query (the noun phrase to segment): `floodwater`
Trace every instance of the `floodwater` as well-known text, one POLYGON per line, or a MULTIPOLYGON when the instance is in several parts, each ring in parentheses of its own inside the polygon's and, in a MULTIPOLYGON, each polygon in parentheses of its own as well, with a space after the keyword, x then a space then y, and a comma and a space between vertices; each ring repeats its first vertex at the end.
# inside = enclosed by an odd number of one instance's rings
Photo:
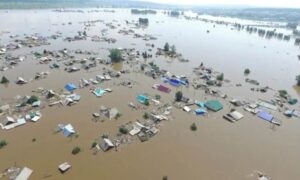
MULTIPOLYGON (((90 149, 91 143, 103 133, 114 134, 118 131, 118 126, 127 122, 142 119, 143 111, 131 111, 127 105, 131 101, 135 102, 135 96, 141 93, 157 94, 150 86, 160 81, 151 79, 139 73, 130 73, 123 77, 137 82, 132 89, 117 85, 115 81, 106 82, 100 86, 113 88, 113 92, 97 99, 87 88, 76 91, 81 97, 81 101, 72 107, 47 107, 42 110, 43 117, 38 123, 32 123, 7 131, 0 131, 0 139, 6 139, 10 144, 0 151, 0 171, 15 164, 29 167, 35 171, 30 179, 113 179, 148 180, 161 179, 165 175, 172 179, 202 179, 223 180, 257 179, 257 171, 265 173, 275 179, 297 180, 300 176, 300 158, 297 153, 300 148, 300 124, 297 119, 287 119, 280 114, 274 114, 283 121, 283 126, 271 130, 268 124, 249 114, 244 113, 246 117, 237 123, 232 124, 222 119, 222 115, 230 110, 230 105, 224 101, 225 109, 216 113, 209 113, 209 117, 199 117, 174 109, 172 113, 173 120, 162 123, 159 134, 147 142, 141 143, 137 140, 123 146, 118 150, 94 155, 90 149), (96 123, 91 120, 91 114, 99 110, 101 105, 117 108, 122 114, 121 119, 96 123), (58 123, 71 123, 79 134, 78 138, 69 139, 53 132, 58 123), (72 165, 72 169, 63 175, 58 172, 57 166, 66 161, 72 165), (79 145, 84 151, 75 156, 71 154, 72 148, 79 145), (195 132, 190 131, 189 127, 195 121, 199 129, 195 132), (37 142, 31 142, 34 137, 37 142)), ((128 9, 117 9, 115 13, 104 12, 84 13, 59 13, 48 10, 18 10, 0 11, 1 31, 7 31, 11 33, 0 35, 1 45, 9 42, 9 35, 18 35, 38 33, 45 36, 53 34, 59 30, 64 36, 73 36, 84 28, 83 21, 102 19, 106 22, 117 20, 120 26, 113 30, 108 29, 108 36, 118 39, 114 45, 103 42, 97 43, 88 41, 65 42, 61 39, 50 41, 52 45, 33 48, 23 48, 12 53, 19 54, 28 54, 32 51, 69 49, 74 50, 79 49, 97 51, 103 59, 108 57, 107 48, 115 47, 132 48, 142 51, 146 51, 145 41, 118 34, 118 30, 125 27, 125 20, 136 20, 142 16, 148 17, 150 22, 149 27, 144 29, 135 29, 135 31, 154 35, 158 40, 148 42, 162 48, 165 42, 176 45, 176 50, 191 61, 187 63, 182 63, 164 58, 154 56, 153 61, 173 73, 191 75, 194 67, 198 66, 201 62, 225 74, 225 78, 231 80, 230 84, 220 89, 231 97, 235 97, 254 100, 258 98, 268 98, 272 95, 250 91, 250 85, 245 84, 244 69, 248 67, 251 71, 249 78, 258 80, 262 86, 268 86, 277 89, 285 89, 294 96, 298 96, 294 86, 296 76, 299 72, 299 62, 297 58, 299 47, 293 45, 293 41, 288 42, 275 39, 268 40, 247 32, 231 30, 230 26, 218 25, 197 21, 173 18, 160 13, 156 15, 132 15, 128 9), (242 83, 243 87, 234 87, 238 83, 242 83)), ((39 87, 57 90, 62 89, 67 82, 78 82, 80 78, 92 78, 101 73, 101 65, 96 71, 86 72, 67 73, 61 69, 49 69, 48 65, 40 65, 33 59, 29 59, 12 69, 0 73, 12 80, 22 76, 27 79, 32 78, 35 72, 49 71, 50 75, 45 79, 34 81, 22 86, 18 86, 12 83, 7 86, 0 86, 0 105, 4 104, 18 95, 30 95, 31 91, 39 87)), ((205 100, 204 92, 182 88, 183 94, 195 99, 205 100)), ((100 23, 86 30, 89 36, 100 35, 100 30, 108 27, 100 23)), ((162 101, 169 102, 173 99, 176 88, 169 95, 162 94, 162 101)), ((125 64, 113 68, 131 69, 125 64)))

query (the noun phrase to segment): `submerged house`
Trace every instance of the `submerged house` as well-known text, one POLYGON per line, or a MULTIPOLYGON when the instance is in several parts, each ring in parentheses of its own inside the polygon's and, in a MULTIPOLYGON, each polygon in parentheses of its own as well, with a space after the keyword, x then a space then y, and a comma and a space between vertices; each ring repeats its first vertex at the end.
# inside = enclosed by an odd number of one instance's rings
POLYGON ((97 88, 92 92, 98 97, 104 96, 103 95, 106 91, 102 89, 98 88, 97 88))
POLYGON ((181 81, 176 79, 169 79, 168 81, 170 85, 177 87, 179 87, 181 85, 181 81))
POLYGON ((223 116, 223 118, 231 122, 234 122, 239 120, 243 118, 244 117, 242 113, 241 115, 241 113, 237 111, 232 111, 234 112, 231 112, 223 116))
POLYGON ((262 111, 261 111, 257 113, 257 116, 262 119, 269 122, 272 122, 273 118, 274 117, 270 114, 266 112, 262 111))
POLYGON ((70 84, 66 84, 64 87, 67 91, 71 92, 75 90, 76 88, 77 90, 77 86, 73 85, 75 84, 68 83, 70 84))
POLYGON ((202 108, 197 108, 199 109, 194 110, 195 114, 198 115, 204 115, 206 112, 206 110, 202 108))
POLYGON ((116 108, 112 108, 108 109, 104 112, 105 116, 111 120, 112 119, 116 118, 118 116, 119 112, 116 108))
POLYGON ((162 85, 158 85, 157 89, 162 92, 169 93, 171 92, 171 89, 167 87, 162 85))
POLYGON ((101 138, 100 142, 99 143, 100 148, 104 151, 104 152, 109 150, 110 149, 114 147, 114 145, 111 141, 110 139, 106 138, 101 138))
POLYGON ((69 137, 74 134, 76 133, 72 125, 70 124, 65 125, 61 124, 59 124, 58 127, 59 131, 63 131, 62 132, 65 137, 69 137))
POLYGON ((144 95, 138 95, 136 98, 138 102, 140 102, 142 104, 147 105, 145 104, 149 103, 149 98, 144 95))
POLYGON ((210 110, 216 112, 222 109, 223 109, 223 105, 217 100, 209 100, 211 101, 207 101, 205 104, 205 107, 210 110))

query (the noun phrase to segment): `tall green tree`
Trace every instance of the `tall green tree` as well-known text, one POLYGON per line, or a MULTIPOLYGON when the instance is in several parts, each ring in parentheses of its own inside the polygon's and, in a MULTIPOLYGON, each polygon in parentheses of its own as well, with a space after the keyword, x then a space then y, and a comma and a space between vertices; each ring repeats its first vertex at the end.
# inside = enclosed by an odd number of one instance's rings
POLYGON ((110 50, 110 54, 109 57, 110 57, 112 62, 115 63, 120 62, 122 59, 122 52, 118 49, 115 48, 110 50))

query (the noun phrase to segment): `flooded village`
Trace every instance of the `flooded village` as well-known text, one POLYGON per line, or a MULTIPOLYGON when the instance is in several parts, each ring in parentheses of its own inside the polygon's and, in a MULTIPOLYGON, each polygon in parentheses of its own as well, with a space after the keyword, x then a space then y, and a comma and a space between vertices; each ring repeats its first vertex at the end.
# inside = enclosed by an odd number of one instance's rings
POLYGON ((54 9, 0 10, 0 179, 165 179, 257 179, 261 180, 280 179, 299 179, 300 175, 298 168, 300 164, 298 153, 300 146, 300 107, 298 102, 300 90, 300 41, 298 25, 276 22, 265 22, 232 18, 218 18, 186 11, 123 9, 81 8, 83 9, 54 9))

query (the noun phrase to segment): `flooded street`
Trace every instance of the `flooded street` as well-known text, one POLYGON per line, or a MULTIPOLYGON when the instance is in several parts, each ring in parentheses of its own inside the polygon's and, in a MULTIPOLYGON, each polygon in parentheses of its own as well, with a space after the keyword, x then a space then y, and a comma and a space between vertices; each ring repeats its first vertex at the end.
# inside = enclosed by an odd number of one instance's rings
MULTIPOLYGON (((61 93, 67 83, 77 84, 81 78, 90 79, 102 73, 104 68, 112 69, 116 71, 131 71, 120 77, 97 85, 102 88, 110 88, 114 91, 98 98, 92 93, 91 87, 79 88, 75 92, 81 96, 80 102, 72 106, 57 106, 49 107, 45 103, 41 109, 42 117, 40 121, 9 130, 0 130, 0 138, 8 141, 8 146, 0 150, 0 171, 14 165, 25 166, 35 170, 29 179, 35 180, 46 179, 97 179, 160 180, 164 175, 173 180, 191 179, 226 180, 257 179, 257 173, 261 172, 271 176, 275 180, 297 180, 300 176, 300 159, 298 151, 300 147, 300 125, 299 118, 286 118, 281 111, 271 113, 282 121, 282 125, 274 128, 271 124, 259 119, 254 115, 244 112, 245 117, 237 123, 230 123, 221 117, 233 108, 243 111, 242 107, 234 107, 223 98, 206 95, 204 91, 196 90, 191 87, 171 87, 171 93, 162 93, 152 88, 153 84, 162 83, 160 79, 154 79, 145 75, 139 71, 139 63, 152 61, 161 68, 178 75, 194 76, 192 69, 202 64, 224 73, 224 78, 231 81, 218 88, 230 98, 237 98, 245 100, 271 99, 278 90, 286 90, 293 98, 299 98, 299 90, 293 86, 296 84, 295 76, 299 74, 300 61, 296 58, 300 53, 299 45, 294 45, 294 40, 288 41, 262 38, 257 35, 234 29, 230 26, 180 18, 170 17, 159 11, 157 15, 132 15, 129 9, 115 9, 115 12, 94 12, 89 9, 81 9, 85 13, 75 12, 57 12, 50 10, 0 10, 0 45, 6 45, 13 41, 10 36, 18 35, 21 40, 25 34, 32 35, 36 33, 42 36, 50 36, 54 34, 62 34, 60 38, 47 40, 52 44, 33 47, 24 47, 8 52, 14 55, 26 55, 26 60, 5 71, 0 71, 0 77, 6 77, 12 82, 6 85, 0 85, 0 105, 13 104, 17 96, 30 95, 40 87, 61 93), (136 96, 140 94, 161 95, 161 102, 172 103, 177 89, 190 98, 204 101, 211 99, 218 99, 224 106, 222 111, 199 116, 184 112, 180 109, 173 108, 170 120, 159 123, 159 133, 146 142, 140 142, 137 137, 132 137, 130 142, 108 152, 99 152, 94 155, 90 144, 104 134, 115 135, 120 125, 143 118, 144 110, 134 111, 127 106, 130 101, 136 103, 136 96), (176 46, 176 50, 190 61, 186 63, 163 56, 156 56, 154 51, 149 51, 153 56, 150 61, 138 57, 136 62, 124 62, 113 66, 101 64, 92 69, 69 73, 62 68, 50 69, 48 64, 40 64, 38 59, 33 56, 33 52, 56 51, 66 48, 73 53, 78 49, 97 53, 97 57, 108 60, 109 48, 133 48, 137 51, 143 52, 149 49, 149 44, 154 44, 154 49, 163 47, 166 42, 176 46), (116 107, 122 115, 120 119, 101 122, 92 122, 92 113, 97 112, 102 105, 109 107, 116 107), (55 133, 55 129, 59 123, 72 123, 79 137, 66 138, 60 133, 55 133), (152 35, 158 39, 147 41, 118 33, 122 29, 133 29, 136 33, 152 35), (263 86, 271 87, 266 93, 249 90, 254 86, 245 82, 245 78, 255 79, 263 86), (108 29, 105 36, 117 39, 116 43, 94 42, 89 39, 96 35, 101 36, 102 29, 108 29), (150 26, 144 28, 135 28, 126 22, 138 21, 139 17, 148 17, 150 26), (65 41, 64 37, 72 37, 84 30, 88 33, 88 39, 76 41, 65 41), (68 172, 62 174, 57 170, 58 165, 67 161, 73 166, 68 172), (32 80, 36 72, 50 72, 46 79, 32 80), (13 82, 20 76, 29 81, 28 84, 18 85, 13 82), (119 84, 124 80, 135 82, 132 89, 119 84), (71 154, 73 146, 80 146, 83 150, 77 155, 71 154), (194 132, 190 130, 190 126, 194 121, 199 129, 194 132), (83 22, 101 20, 88 27, 83 22), (104 23, 111 23, 117 27, 110 30, 104 23), (248 76, 243 75, 246 68, 252 70, 248 76), (34 137, 37 142, 31 142, 34 137)), ((91 56, 83 53, 76 55, 76 59, 83 59, 91 56)), ((292 107, 298 111, 299 103, 292 107)), ((0 116, 1 120, 7 116, 0 116)))

